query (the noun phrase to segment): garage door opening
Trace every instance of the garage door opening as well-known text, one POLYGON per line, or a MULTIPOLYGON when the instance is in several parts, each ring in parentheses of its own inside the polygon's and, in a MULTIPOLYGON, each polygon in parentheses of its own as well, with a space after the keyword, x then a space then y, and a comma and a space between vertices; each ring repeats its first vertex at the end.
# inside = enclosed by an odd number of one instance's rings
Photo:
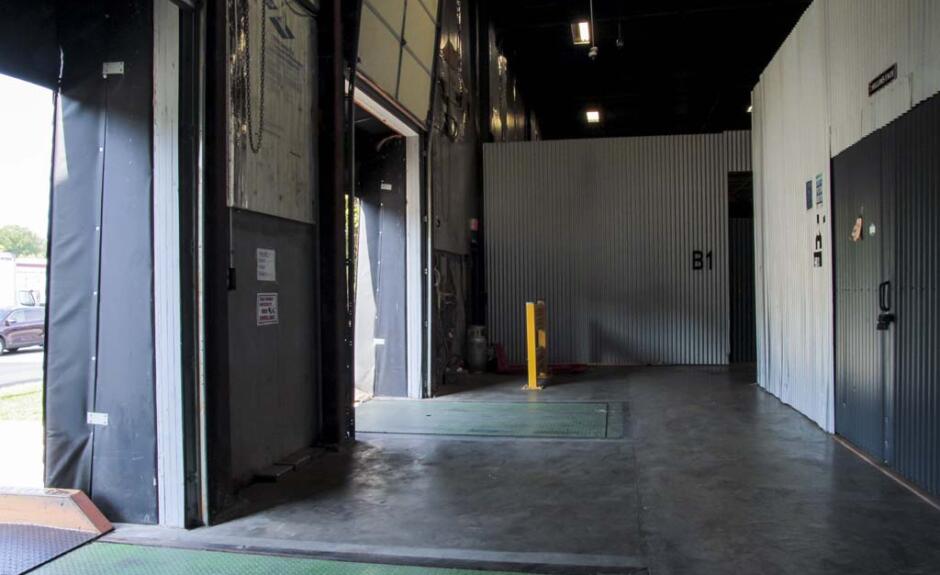
POLYGON ((734 364, 753 364, 756 360, 756 327, 754 253, 753 182, 752 172, 733 172, 728 175, 729 237, 729 266, 730 280, 729 284, 730 304, 730 362, 734 364))
POLYGON ((405 274, 405 184, 406 161, 404 137, 357 106, 356 130, 357 222, 356 286, 355 377, 357 396, 362 399, 377 396, 403 397, 407 395, 406 367, 405 274))
POLYGON ((424 396, 422 377, 423 276, 421 268, 420 136, 371 97, 357 90, 355 160, 356 164, 355 237, 355 357, 354 376, 357 401, 364 401, 374 397, 419 398, 424 396))
POLYGON ((54 108, 53 91, 9 76, 0 76, 0 124, 5 128, 0 139, 0 485, 27 487, 43 487, 43 378, 45 331, 46 277, 49 195, 54 108))

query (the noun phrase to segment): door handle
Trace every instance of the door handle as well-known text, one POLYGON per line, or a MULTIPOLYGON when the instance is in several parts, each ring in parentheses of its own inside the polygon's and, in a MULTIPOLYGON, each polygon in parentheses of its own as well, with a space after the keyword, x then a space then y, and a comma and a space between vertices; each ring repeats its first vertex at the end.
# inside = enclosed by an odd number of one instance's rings
POLYGON ((881 312, 886 313, 891 311, 891 281, 883 281, 879 286, 879 308, 881 312))

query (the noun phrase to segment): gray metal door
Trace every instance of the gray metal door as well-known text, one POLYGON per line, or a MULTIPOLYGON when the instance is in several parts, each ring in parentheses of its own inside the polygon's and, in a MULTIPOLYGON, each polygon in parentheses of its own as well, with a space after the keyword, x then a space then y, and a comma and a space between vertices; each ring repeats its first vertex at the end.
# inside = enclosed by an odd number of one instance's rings
POLYGON ((932 494, 940 494, 940 415, 940 354, 936 353, 940 324, 940 225, 940 96, 935 96, 833 159, 833 197, 836 208, 836 431, 932 494), (852 241, 852 229, 859 217, 863 218, 861 240, 852 241))
POLYGON ((898 319, 891 329, 896 331, 896 353, 888 355, 896 367, 891 372, 895 379, 889 405, 892 422, 888 427, 888 462, 904 476, 934 496, 940 495, 940 342, 940 202, 940 96, 934 96, 886 128, 882 149, 885 197, 895 198, 892 208, 897 218, 896 234, 882 239, 894 243, 895 300, 892 304, 898 319))
POLYGON ((882 307, 888 307, 886 299, 890 285, 886 283, 883 239, 887 234, 882 190, 881 138, 873 134, 833 159, 832 169, 835 228, 836 350, 836 432, 880 460, 885 460, 885 400, 887 391, 885 349, 889 331, 879 330, 879 317, 882 307))

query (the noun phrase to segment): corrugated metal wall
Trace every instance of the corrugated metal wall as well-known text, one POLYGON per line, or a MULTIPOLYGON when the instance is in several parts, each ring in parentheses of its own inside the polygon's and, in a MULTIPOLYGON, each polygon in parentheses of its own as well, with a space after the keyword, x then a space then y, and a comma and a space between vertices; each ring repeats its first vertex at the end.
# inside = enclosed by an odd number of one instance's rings
POLYGON ((894 466, 904 475, 936 496, 940 495, 940 341, 940 227, 936 224, 940 218, 940 94, 922 105, 891 127, 890 145, 885 148, 886 157, 893 158, 897 225, 896 290, 896 372, 894 402, 894 466))
POLYGON ((758 326, 758 380, 761 385, 830 431, 834 430, 833 382, 834 366, 832 272, 829 169, 831 157, 893 120, 940 89, 940 2, 931 0, 815 0, 762 75, 753 95, 756 254, 758 326), (898 79, 870 98, 867 84, 894 63, 898 64, 898 79), (823 202, 806 210, 804 191, 806 182, 823 176, 823 202), (816 233, 823 234, 823 268, 814 268, 812 257, 816 233))
POLYGON ((750 170, 750 132, 735 132, 726 134, 492 144, 484 146, 486 248, 489 338, 504 345, 512 362, 523 362, 525 301, 543 297, 548 303, 550 361, 601 364, 725 364, 729 354, 728 172, 750 170), (693 254, 701 250, 704 270, 693 270, 693 254))
POLYGON ((833 160, 834 202, 836 311, 835 318, 836 351, 835 392, 836 432, 881 461, 885 450, 885 363, 882 351, 889 344, 888 332, 876 330, 879 311, 878 285, 891 276, 883 259, 883 244, 891 233, 887 202, 883 201, 881 139, 873 135, 863 140, 833 160), (872 236, 865 230, 861 241, 852 241, 852 231, 857 217, 864 217, 864 229, 873 224, 882 231, 872 236))
POLYGON ((824 11, 820 3, 811 6, 764 73, 753 97, 754 155, 761 160, 755 163, 755 246, 758 319, 758 381, 762 386, 830 431, 833 427, 832 301, 831 240, 828 223, 830 193, 824 11), (822 233, 824 268, 812 267, 816 233, 822 233), (815 203, 816 176, 822 176, 822 204, 815 203), (806 207, 805 186, 811 180, 813 197, 810 209, 806 207))
POLYGON ((817 0, 827 24, 827 44, 829 64, 830 106, 832 121, 832 156, 836 155, 874 131, 884 126, 940 90, 940 2, 933 0, 817 0), (868 83, 895 63, 898 67, 898 79, 870 98, 868 94, 868 83))

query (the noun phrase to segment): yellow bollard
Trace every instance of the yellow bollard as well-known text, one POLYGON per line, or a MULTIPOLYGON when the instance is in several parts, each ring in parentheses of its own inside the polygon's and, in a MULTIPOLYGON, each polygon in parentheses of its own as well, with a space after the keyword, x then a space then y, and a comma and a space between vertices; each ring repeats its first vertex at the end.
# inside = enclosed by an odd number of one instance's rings
POLYGON ((537 390, 542 389, 541 382, 548 378, 547 353, 547 323, 546 306, 544 301, 539 301, 526 303, 527 366, 527 383, 525 390, 537 390))

